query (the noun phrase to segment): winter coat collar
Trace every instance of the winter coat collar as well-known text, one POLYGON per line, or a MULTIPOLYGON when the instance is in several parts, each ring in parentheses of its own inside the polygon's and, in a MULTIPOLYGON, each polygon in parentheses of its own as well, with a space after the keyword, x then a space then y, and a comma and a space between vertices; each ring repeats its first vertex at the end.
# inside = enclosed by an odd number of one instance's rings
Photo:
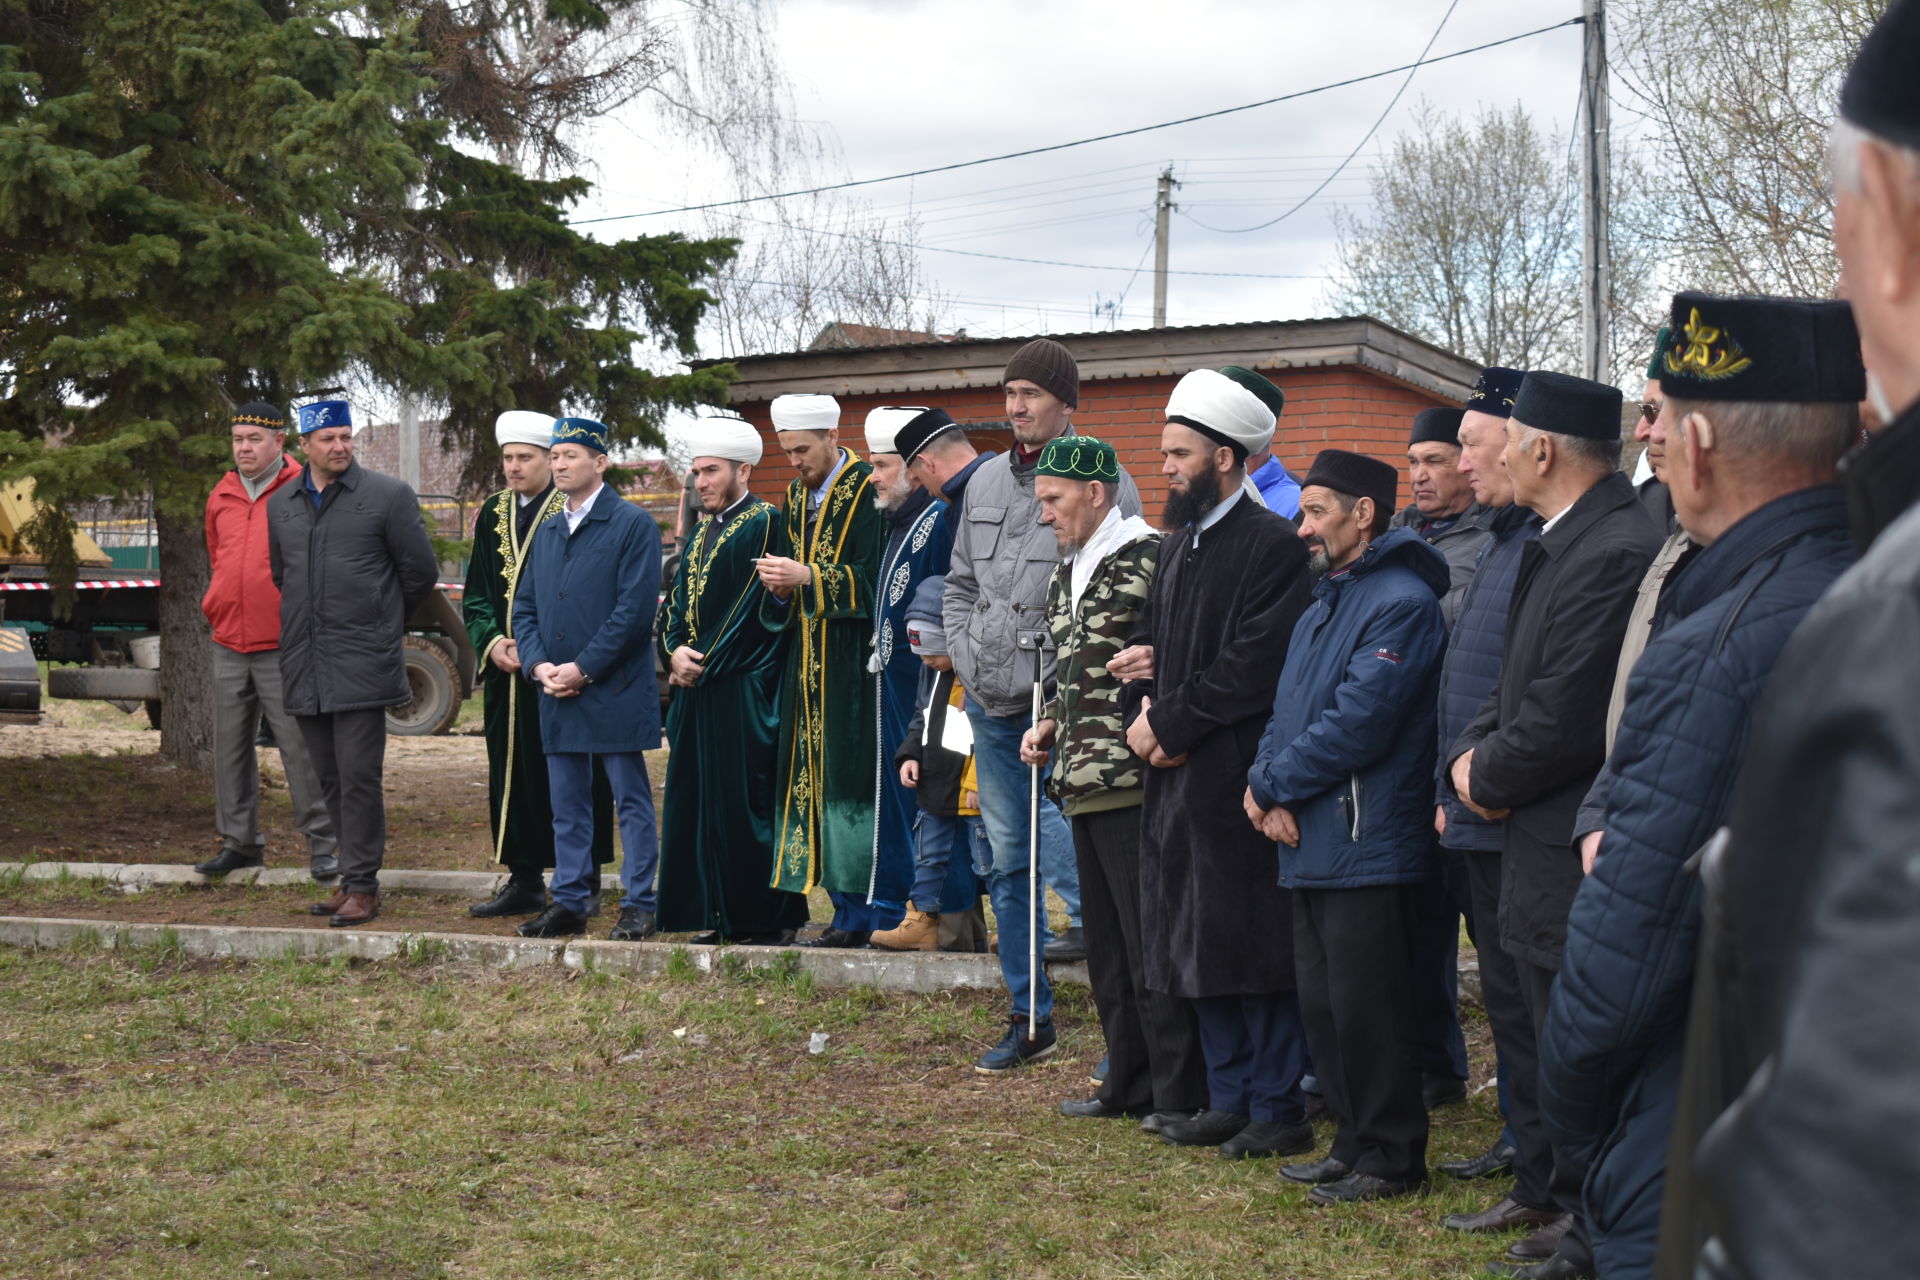
POLYGON ((1845 496, 1838 485, 1831 484, 1800 490, 1774 499, 1742 518, 1711 546, 1703 548, 1669 580, 1660 598, 1659 613, 1683 619, 1727 592, 1753 565, 1810 536, 1847 530, 1848 514, 1845 496))
POLYGON ((1609 474, 1582 494, 1550 530, 1544 531, 1539 541, 1543 551, 1556 560, 1607 514, 1617 509, 1638 503, 1638 497, 1626 475, 1616 471, 1609 474))
POLYGON ((1342 570, 1323 574, 1313 589, 1314 598, 1331 600, 1353 582, 1388 567, 1399 566, 1414 572, 1438 597, 1445 595, 1450 583, 1450 573, 1445 558, 1412 529, 1402 526, 1392 528, 1371 543, 1360 557, 1342 570))
POLYGON ((967 485, 981 466, 999 455, 993 450, 978 455, 962 469, 949 479, 942 489, 942 497, 951 505, 957 506, 962 500, 967 485))
POLYGON ((922 488, 916 486, 899 506, 885 513, 890 528, 896 530, 908 527, 919 517, 934 500, 932 493, 922 488))
POLYGON ((1916 402, 1842 463, 1842 476, 1846 487, 1853 537, 1858 549, 1864 552, 1876 537, 1920 498, 1920 400, 1916 402))

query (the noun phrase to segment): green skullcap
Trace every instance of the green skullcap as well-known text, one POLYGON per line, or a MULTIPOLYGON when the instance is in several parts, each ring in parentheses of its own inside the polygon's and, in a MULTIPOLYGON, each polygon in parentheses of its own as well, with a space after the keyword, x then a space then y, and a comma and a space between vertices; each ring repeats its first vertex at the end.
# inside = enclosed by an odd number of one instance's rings
POLYGON ((1036 465, 1035 475, 1046 475, 1081 481, 1117 482, 1119 475, 1116 450, 1110 443, 1088 436, 1058 436, 1046 445, 1036 465))
POLYGON ((1658 380, 1662 374, 1665 354, 1670 341, 1671 328, 1663 324, 1656 334, 1652 357, 1645 376, 1649 380, 1658 380))

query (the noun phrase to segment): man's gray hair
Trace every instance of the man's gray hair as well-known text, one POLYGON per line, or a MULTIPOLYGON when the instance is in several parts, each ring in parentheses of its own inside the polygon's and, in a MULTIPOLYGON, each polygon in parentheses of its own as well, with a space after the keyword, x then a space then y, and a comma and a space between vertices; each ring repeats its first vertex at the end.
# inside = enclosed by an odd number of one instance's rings
POLYGON ((1860 152, 1863 145, 1874 145, 1882 148, 1905 165, 1910 176, 1920 180, 1920 152, 1872 133, 1844 117, 1836 117, 1829 137, 1829 169, 1834 190, 1859 193, 1862 179, 1860 152))
POLYGON ((1666 409, 1676 424, 1683 424, 1688 415, 1699 414, 1716 426, 1716 452, 1731 458, 1767 464, 1770 470, 1783 466, 1819 476, 1828 476, 1859 437, 1859 406, 1853 402, 1779 402, 1694 401, 1669 396, 1666 409))
POLYGON ((1619 437, 1607 440, 1549 431, 1543 428, 1526 426, 1527 434, 1521 438, 1522 448, 1530 443, 1535 435, 1544 434, 1552 437, 1557 451, 1577 468, 1602 473, 1620 470, 1624 445, 1619 437))

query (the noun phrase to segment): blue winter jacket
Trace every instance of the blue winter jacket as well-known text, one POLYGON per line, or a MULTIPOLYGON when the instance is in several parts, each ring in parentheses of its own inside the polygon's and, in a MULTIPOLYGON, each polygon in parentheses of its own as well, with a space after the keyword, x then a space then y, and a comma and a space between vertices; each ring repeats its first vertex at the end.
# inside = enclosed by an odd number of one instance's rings
POLYGON ((1612 755, 1600 857, 1573 899, 1562 962, 1540 1038, 1540 1108, 1551 1137, 1589 1171, 1586 1200, 1596 1245, 1630 1271, 1651 1266, 1670 1133, 1677 1099, 1701 918, 1700 881, 1685 864, 1727 818, 1736 777, 1746 756, 1755 704, 1787 638, 1814 603, 1854 560, 1843 495, 1835 485, 1780 497, 1741 520, 1671 577, 1662 592, 1649 645, 1631 673, 1625 710, 1612 755))
POLYGON ((1494 512, 1488 526, 1493 537, 1482 550, 1480 562, 1460 601, 1439 677, 1438 718, 1438 753, 1434 783, 1438 801, 1444 808, 1448 826, 1440 841, 1446 848, 1492 852, 1503 850, 1502 822, 1484 820, 1472 812, 1439 777, 1451 748, 1495 689, 1501 669, 1511 600, 1526 544, 1538 537, 1540 525, 1527 508, 1512 503, 1494 512))
POLYGON ((1270 718, 1248 778, 1253 795, 1264 809, 1280 804, 1292 811, 1301 832, 1298 848, 1279 846, 1279 884, 1291 889, 1334 889, 1421 882, 1430 874, 1436 683, 1447 633, 1439 601, 1449 587, 1446 558, 1411 530, 1398 527, 1376 540, 1348 570, 1322 577, 1292 634, 1270 718))

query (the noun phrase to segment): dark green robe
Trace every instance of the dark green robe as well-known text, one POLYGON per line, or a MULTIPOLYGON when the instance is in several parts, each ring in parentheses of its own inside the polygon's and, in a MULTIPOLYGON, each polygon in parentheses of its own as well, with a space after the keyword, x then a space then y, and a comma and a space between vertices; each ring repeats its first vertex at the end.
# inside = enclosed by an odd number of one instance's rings
POLYGON ((796 928, 807 921, 805 896, 771 887, 775 839, 773 779, 779 750, 779 693, 786 632, 767 628, 759 609, 765 593, 752 563, 774 547, 779 513, 768 503, 750 498, 724 517, 704 516, 689 534, 672 590, 661 608, 655 635, 663 661, 683 644, 705 655, 702 674, 692 688, 675 687, 665 722, 669 753, 661 826, 657 924, 663 932, 718 932, 729 940, 796 928))
POLYGON ((776 790, 778 842, 774 884, 801 893, 821 883, 829 890, 868 898, 873 866, 876 718, 875 685, 867 666, 873 642, 872 601, 887 534, 884 516, 873 505, 869 465, 843 449, 847 459, 816 514, 808 511, 809 492, 797 478, 790 485, 771 553, 808 563, 814 580, 798 589, 785 606, 766 593, 761 612, 769 627, 790 631, 781 689, 781 746, 776 790))
MULTIPOLYGON (((463 617, 482 672, 483 720, 488 752, 491 843, 494 861, 516 872, 537 872, 554 867, 553 822, 548 776, 533 686, 521 676, 503 672, 490 661, 493 648, 511 636, 512 603, 531 530, 562 509, 565 497, 551 487, 534 501, 540 506, 524 540, 517 536, 514 492, 505 489, 486 500, 477 517, 463 600, 463 617)), ((612 796, 604 771, 596 766, 594 787, 595 835, 592 852, 596 865, 612 861, 612 796)))

